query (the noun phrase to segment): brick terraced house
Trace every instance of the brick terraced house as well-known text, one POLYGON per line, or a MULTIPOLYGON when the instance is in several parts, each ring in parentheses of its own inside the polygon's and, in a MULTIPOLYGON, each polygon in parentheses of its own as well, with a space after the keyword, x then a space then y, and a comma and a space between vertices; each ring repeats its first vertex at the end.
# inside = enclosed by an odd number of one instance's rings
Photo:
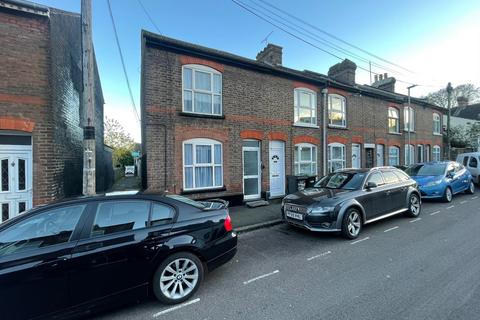
MULTIPOLYGON (((83 111, 81 107, 82 79, 81 23, 79 14, 67 12, 21 0, 0 0, 0 177, 0 222, 16 215, 34 206, 65 197, 82 194, 83 146, 83 127, 82 123, 83 111)), ((103 171, 103 99, 98 72, 96 72, 95 89, 97 153, 97 190, 104 190, 103 171)))
POLYGON ((440 159, 442 147, 442 109, 419 99, 412 98, 409 110, 406 96, 394 92, 395 79, 382 74, 372 86, 355 84, 356 65, 348 59, 330 68, 327 76, 309 71, 298 71, 282 66, 282 48, 269 43, 254 60, 142 31, 142 82, 141 89, 143 152, 146 156, 143 177, 144 187, 150 191, 166 191, 189 196, 196 199, 218 197, 244 201, 261 198, 280 197, 286 193, 286 175, 320 176, 340 168, 407 164, 419 161, 440 159))

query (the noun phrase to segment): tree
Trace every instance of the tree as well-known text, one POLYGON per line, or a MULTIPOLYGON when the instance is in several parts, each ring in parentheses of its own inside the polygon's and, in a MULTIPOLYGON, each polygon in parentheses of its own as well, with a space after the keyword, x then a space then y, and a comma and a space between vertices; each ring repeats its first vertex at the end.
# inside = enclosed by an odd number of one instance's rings
POLYGON ((114 149, 113 154, 113 162, 114 166, 121 166, 132 165, 134 164, 134 160, 131 153, 135 150, 136 144, 131 136, 126 132, 121 124, 117 120, 113 119, 106 118, 104 126, 105 144, 106 144, 114 149))
MULTIPOLYGON (((454 88, 452 93, 451 100, 451 107, 457 106, 457 98, 462 96, 468 98, 469 103, 474 103, 480 101, 480 87, 476 87, 472 84, 463 84, 454 88)), ((426 99, 429 102, 437 105, 444 108, 448 108, 448 96, 446 88, 443 88, 435 92, 430 93, 426 96, 422 98, 426 99)))
POLYGON ((120 148, 129 149, 133 151, 135 146, 135 143, 132 137, 127 133, 123 127, 116 119, 106 118, 104 128, 105 144, 115 149, 120 148))

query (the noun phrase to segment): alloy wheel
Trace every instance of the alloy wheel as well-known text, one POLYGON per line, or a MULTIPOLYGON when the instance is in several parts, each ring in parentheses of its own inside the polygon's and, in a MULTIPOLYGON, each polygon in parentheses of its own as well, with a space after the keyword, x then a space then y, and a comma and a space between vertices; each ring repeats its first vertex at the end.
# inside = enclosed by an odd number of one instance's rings
POLYGON ((446 198, 448 202, 451 202, 452 200, 452 192, 450 188, 447 188, 445 192, 446 194, 446 198))
POLYGON ((349 233, 352 237, 356 237, 358 234, 360 230, 361 226, 361 219, 359 213, 356 211, 351 211, 351 212, 348 217, 348 221, 347 228, 349 233))
POLYGON ((188 295, 195 287, 199 278, 199 271, 197 265, 192 260, 185 258, 180 258, 173 261, 165 267, 160 277, 160 288, 163 294, 170 299, 180 299, 188 295))
POLYGON ((420 202, 417 196, 416 195, 412 195, 410 198, 410 211, 412 215, 416 216, 419 214, 420 210, 420 202))

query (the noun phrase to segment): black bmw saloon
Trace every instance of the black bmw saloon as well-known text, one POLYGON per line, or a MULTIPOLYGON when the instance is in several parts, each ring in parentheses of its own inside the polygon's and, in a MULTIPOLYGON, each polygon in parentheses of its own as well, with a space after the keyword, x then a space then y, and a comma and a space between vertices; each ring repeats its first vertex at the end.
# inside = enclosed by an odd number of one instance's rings
POLYGON ((228 212, 228 203, 222 200, 198 202, 176 195, 159 195, 138 194, 134 195, 99 196, 69 200, 34 209, 0 225, 0 319, 12 319, 51 318, 83 315, 96 309, 131 300, 135 301, 151 294, 163 303, 172 304, 184 301, 193 295, 201 283, 205 273, 229 261, 236 253, 237 241, 228 212))
POLYGON ((313 231, 328 232, 341 232, 346 238, 351 239, 358 237, 363 225, 401 213, 411 217, 417 217, 421 211, 421 198, 415 181, 402 171, 393 167, 379 167, 370 169, 349 169, 329 174, 318 181, 314 186, 287 196, 282 200, 282 217, 289 224, 313 231))

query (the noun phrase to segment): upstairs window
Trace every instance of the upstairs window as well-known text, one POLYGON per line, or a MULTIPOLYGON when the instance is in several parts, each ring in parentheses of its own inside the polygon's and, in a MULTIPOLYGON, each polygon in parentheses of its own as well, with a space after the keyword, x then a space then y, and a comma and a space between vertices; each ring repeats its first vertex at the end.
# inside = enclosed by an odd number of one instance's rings
POLYGON ((346 127, 346 99, 342 96, 334 94, 330 94, 328 97, 328 109, 329 125, 339 127, 346 127))
POLYGON ((212 115, 222 115, 222 76, 220 72, 208 67, 200 65, 184 65, 182 72, 183 100, 183 111, 185 112, 212 115))
POLYGON ((298 88, 294 90, 294 122, 296 125, 317 126, 316 107, 316 93, 310 89, 302 88, 298 88))
POLYGON ((433 134, 441 135, 441 124, 440 115, 436 113, 433 113, 433 134))
POLYGON ((415 113, 412 107, 405 107, 404 110, 404 130, 407 131, 415 131, 415 125, 414 121, 415 117, 415 113))
POLYGON ((222 187, 223 185, 223 167, 222 144, 217 141, 209 139, 193 139, 184 142, 183 145, 184 186, 184 190, 203 189, 222 187))
POLYGON ((390 107, 388 110, 388 132, 391 133, 399 133, 400 128, 399 127, 399 114, 398 109, 394 108, 395 107, 390 107))

